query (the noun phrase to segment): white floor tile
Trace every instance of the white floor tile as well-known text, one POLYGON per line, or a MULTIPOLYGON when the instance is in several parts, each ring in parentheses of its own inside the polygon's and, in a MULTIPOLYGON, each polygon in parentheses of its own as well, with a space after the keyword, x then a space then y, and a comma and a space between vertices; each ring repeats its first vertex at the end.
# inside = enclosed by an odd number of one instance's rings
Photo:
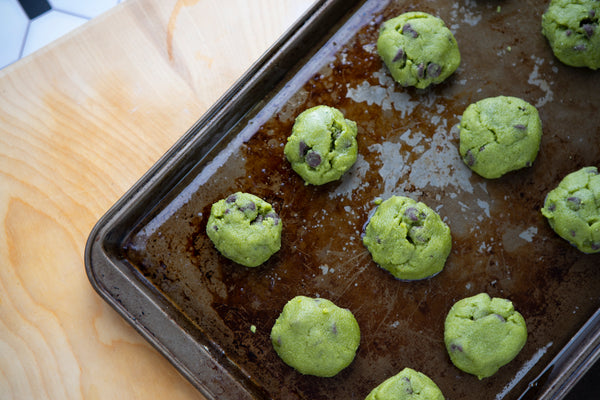
POLYGON ((21 51, 27 30, 29 19, 21 7, 17 0, 0 0, 0 39, 0 69, 16 61, 20 58, 21 51))
POLYGON ((89 18, 93 18, 115 6, 120 1, 116 0, 92 0, 94 1, 86 0, 83 1, 79 0, 48 0, 54 10, 62 11, 76 15, 89 18))
POLYGON ((58 38, 84 23, 89 19, 74 16, 57 11, 51 10, 39 16, 31 21, 23 50, 23 56, 28 55, 41 48, 58 38))

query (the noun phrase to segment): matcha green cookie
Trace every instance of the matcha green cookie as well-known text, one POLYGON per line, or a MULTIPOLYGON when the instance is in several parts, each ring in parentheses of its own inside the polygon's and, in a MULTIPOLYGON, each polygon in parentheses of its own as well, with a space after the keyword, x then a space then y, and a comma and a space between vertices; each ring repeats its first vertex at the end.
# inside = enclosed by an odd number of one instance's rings
POLYGON ((597 167, 585 167, 564 177, 557 187, 547 194, 541 213, 547 218, 550 225, 557 234, 585 253, 600 253, 600 175, 597 167))
POLYGON ((443 222, 437 213, 424 204, 402 196, 393 196, 380 204, 366 226, 363 242, 371 254, 375 263, 388 271, 397 278, 403 280, 415 280, 427 278, 440 272, 443 268, 451 249, 452 240, 449 227, 443 222))
POLYGON ((444 400, 444 396, 436 384, 428 377, 424 374, 409 368, 405 368, 398 374, 388 379, 372 390, 365 400, 444 400))
POLYGON ((276 352, 285 363, 303 374, 325 377, 332 377, 348 366, 354 359, 360 340, 360 332, 358 324, 352 313, 348 310, 337 306, 329 300, 302 296, 297 296, 290 300, 284 307, 282 312, 275 322, 271 332, 271 341, 276 352))
POLYGON ((425 88, 432 84, 440 83, 450 76, 459 66, 461 59, 456 39, 441 19, 423 12, 407 12, 385 22, 381 28, 377 43, 377 50, 394 79, 403 86, 413 86, 417 88, 425 88))
POLYGON ((600 12, 600 2, 596 0, 552 0, 547 10, 542 17, 542 33, 547 39, 556 57, 566 65, 577 67, 588 67, 595 70, 600 68, 600 32, 599 28, 600 12))
POLYGON ((206 229, 207 234, 219 252, 226 257, 240 264, 250 267, 255 267, 265 262, 276 252, 280 249, 282 226, 281 220, 270 204, 251 194, 238 192, 213 204, 211 210, 206 229))
POLYGON ((321 185, 339 179, 344 173, 350 169, 357 159, 357 126, 355 122, 344 118, 343 114, 335 108, 322 105, 305 110, 296 118, 291 134, 288 138, 284 150, 284 154, 294 170, 303 178, 306 184, 321 185))
POLYGON ((463 299, 455 303, 450 310, 445 321, 444 339, 447 351, 453 364, 463 371, 475 375, 480 379, 491 376, 497 372, 499 368, 505 365, 515 358, 525 344, 527 337, 526 323, 521 314, 515 310, 511 301, 500 298, 491 298, 487 293, 482 293, 475 296, 463 299))
POLYGON ((460 124, 460 140, 459 151, 464 162, 475 172, 483 177, 488 179, 497 178, 508 172, 532 165, 537 156, 541 140, 542 130, 541 122, 537 108, 519 98, 506 96, 499 96, 481 100, 468 106, 462 116, 460 124))

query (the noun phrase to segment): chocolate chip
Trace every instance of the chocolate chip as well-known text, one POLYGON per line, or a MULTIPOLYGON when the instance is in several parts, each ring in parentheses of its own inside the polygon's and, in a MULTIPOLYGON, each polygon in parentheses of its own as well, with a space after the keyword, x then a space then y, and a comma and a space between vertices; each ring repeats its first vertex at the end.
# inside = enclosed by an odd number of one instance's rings
POLYGON ((406 385, 405 390, 407 394, 413 394, 414 392, 411 383, 410 379, 407 377, 403 377, 402 379, 405 383, 406 385))
POLYGON ((240 211, 245 212, 247 210, 253 211, 256 210, 256 206, 253 202, 249 202, 251 203, 248 203, 244 206, 240 208, 240 211))
POLYGON ((531 167, 533 164, 533 162, 531 161, 527 161, 525 164, 526 167, 531 167))
POLYGON ((584 51, 586 50, 586 46, 583 44, 579 44, 581 45, 577 45, 572 48, 576 51, 584 51))
POLYGON ((485 145, 484 145, 479 148, 479 152, 481 152, 485 149, 485 145))
POLYGON ((305 158, 307 163, 311 168, 315 168, 319 166, 320 165, 322 160, 320 154, 314 151, 312 151, 307 154, 305 158))
POLYGON ((579 210, 582 202, 581 203, 581 199, 577 197, 568 197, 567 200, 569 207, 575 211, 579 210))
POLYGON ((467 151, 465 154, 464 160, 468 166, 473 166, 475 163, 475 157, 472 153, 471 150, 467 150, 467 151))
POLYGON ((597 243, 592 243, 591 245, 591 249, 594 250, 600 250, 600 242, 595 242, 597 243))
POLYGON ((502 316, 498 314, 494 314, 494 316, 498 318, 501 322, 506 322, 505 318, 502 316))
POLYGON ((406 58, 406 54, 403 48, 399 48, 395 56, 392 60, 394 62, 402 61, 405 62, 406 58))
POLYGON ((548 206, 548 210, 552 212, 556 210, 556 205, 554 204, 552 204, 548 206))
POLYGON ((570 230, 570 233, 572 237, 576 237, 576 231, 572 230, 570 230))
POLYGON ((585 32, 587 37, 590 38, 593 36, 595 30, 595 26, 592 24, 584 24, 582 27, 585 32))
POLYGON ((258 224, 263 223, 261 222, 265 219, 264 218, 263 216, 259 214, 254 220, 253 222, 252 220, 252 224, 258 224))
POLYGON ((441 66, 435 63, 429 63, 427 67, 427 76, 428 76, 432 78, 436 78, 440 76, 442 68, 441 66))
POLYGON ((335 321, 332 325, 332 332, 334 335, 338 335, 336 334, 338 333, 337 328, 335 321))
POLYGON ((264 217, 269 218, 270 218, 274 220, 273 223, 276 227, 279 224, 280 218, 277 213, 273 212, 270 212, 264 217))
POLYGON ((299 153, 301 157, 305 157, 307 153, 310 148, 308 146, 304 141, 300 141, 299 146, 299 153))
POLYGON ((521 124, 517 124, 513 126, 515 127, 514 128, 518 129, 519 130, 526 130, 527 127, 525 125, 521 124))
POLYGON ((568 37, 572 35, 572 30, 568 29, 565 31, 565 35, 568 37))
POLYGON ((422 79, 423 78, 425 77, 425 66, 423 63, 419 63, 417 69, 417 76, 422 79))
POLYGON ((419 221, 418 212, 418 211, 416 208, 412 207, 406 209, 404 214, 412 221, 416 222, 419 221))
POLYGON ((589 16, 592 18, 594 18, 596 15, 596 11, 594 10, 590 10, 589 12, 589 16))
POLYGON ((218 226, 217 225, 213 225, 213 227, 212 228, 216 231, 218 231, 218 226))
POLYGON ((463 348, 459 345, 455 344, 451 344, 450 348, 452 352, 453 351, 456 351, 463 352, 463 348))
POLYGON ((236 195, 230 195, 228 198, 227 196, 226 203, 234 203, 236 201, 237 197, 236 195))
POLYGON ((413 38, 417 38, 419 36, 418 32, 415 31, 409 23, 408 23, 404 25, 402 29, 402 34, 408 34, 412 36, 413 38))

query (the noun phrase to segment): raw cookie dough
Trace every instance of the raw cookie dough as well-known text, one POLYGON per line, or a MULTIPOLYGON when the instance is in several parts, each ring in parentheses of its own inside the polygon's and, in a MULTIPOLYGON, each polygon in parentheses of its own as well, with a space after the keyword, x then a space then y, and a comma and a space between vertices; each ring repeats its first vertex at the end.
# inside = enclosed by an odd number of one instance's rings
POLYGON ((508 172, 532 165, 538 153, 542 134, 542 126, 538 111, 535 107, 519 98, 507 96, 498 96, 484 99, 472 104, 467 107, 462 116, 460 124, 460 143, 459 148, 460 154, 465 164, 475 172, 483 177, 488 179, 497 178, 508 172))
POLYGON ((422 89, 434 84, 440 83, 450 76, 459 66, 461 59, 456 39, 441 19, 423 12, 408 12, 384 22, 377 41, 377 50, 394 79, 403 86, 412 86, 422 89))
POLYGON ((284 149, 284 154, 294 170, 303 178, 306 184, 321 185, 339 179, 344 173, 350 169, 357 159, 357 126, 355 122, 344 118, 343 114, 335 108, 322 105, 305 110, 297 117, 284 149))
POLYGON ((429 377, 424 374, 409 368, 404 368, 400 373, 388 379, 372 390, 365 400, 444 400, 444 396, 439 388, 429 377))
POLYGON ((248 193, 237 192, 213 204, 211 210, 206 229, 207 234, 219 252, 224 256, 240 264, 250 267, 258 266, 268 260, 281 246, 282 223, 279 217, 270 204, 256 196, 248 193))
POLYGON ((445 321, 444 339, 447 351, 453 364, 463 371, 475 375, 480 379, 491 376, 497 372, 499 368, 513 360, 525 344, 527 337, 526 323, 521 314, 515 310, 511 301, 500 298, 491 298, 487 293, 482 293, 475 296, 463 299, 455 303, 450 310, 445 321))
POLYGON ((402 196, 393 196, 380 204, 366 226, 363 242, 371 254, 375 263, 388 271, 397 278, 403 280, 415 280, 427 278, 440 272, 443 268, 451 249, 452 240, 449 227, 443 222, 437 213, 424 204, 402 196))
POLYGON ((600 175, 597 167, 585 167, 564 177, 557 187, 547 194, 541 213, 547 218, 550 225, 557 234, 585 253, 600 253, 600 175))
POLYGON ((577 67, 588 67, 595 70, 600 68, 600 31, 599 27, 600 15, 600 3, 596 0, 552 0, 547 10, 542 17, 542 33, 547 39, 556 57, 566 65, 577 67))
POLYGON ((302 296, 297 296, 290 300, 284 307, 282 312, 275 322, 271 332, 271 339, 274 349, 282 360, 287 364, 303 374, 325 377, 331 377, 337 374, 353 361, 360 341, 360 332, 358 323, 350 311, 337 306, 329 300, 302 296))

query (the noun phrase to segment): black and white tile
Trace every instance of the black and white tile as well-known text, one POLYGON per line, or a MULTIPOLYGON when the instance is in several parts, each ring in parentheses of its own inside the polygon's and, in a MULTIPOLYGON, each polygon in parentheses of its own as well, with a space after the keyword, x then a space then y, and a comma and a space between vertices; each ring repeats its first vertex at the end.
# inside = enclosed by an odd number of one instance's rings
POLYGON ((34 52, 95 17, 115 6, 125 0, 0 0, 0 69, 34 52))

